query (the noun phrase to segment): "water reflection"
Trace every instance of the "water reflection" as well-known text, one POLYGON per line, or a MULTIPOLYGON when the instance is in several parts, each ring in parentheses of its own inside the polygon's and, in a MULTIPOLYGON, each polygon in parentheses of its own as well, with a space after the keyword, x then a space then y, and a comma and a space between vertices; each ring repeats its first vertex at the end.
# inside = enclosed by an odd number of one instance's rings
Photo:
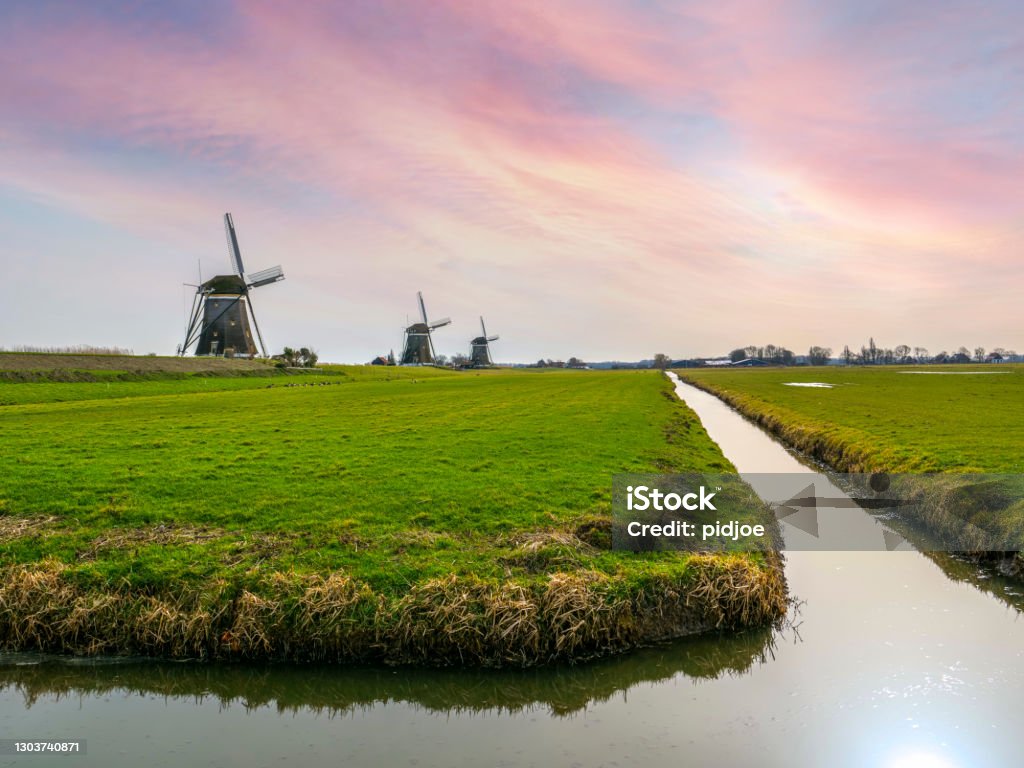
POLYGON ((582 665, 526 670, 461 670, 317 667, 285 665, 215 665, 118 659, 72 659, 31 654, 0 654, 0 692, 17 692, 29 709, 37 703, 71 697, 148 694, 203 703, 214 700, 222 707, 241 706, 247 710, 268 707, 283 713, 303 710, 334 715, 394 702, 403 702, 431 712, 460 713, 478 711, 511 712, 541 708, 556 716, 569 715, 621 695, 635 686, 658 683, 680 676, 697 681, 744 675, 773 657, 776 644, 799 638, 790 620, 782 627, 753 630, 736 635, 711 635, 646 649, 621 657, 582 665))
POLYGON ((1002 576, 993 568, 982 565, 952 554, 940 552, 922 553, 938 566, 949 579, 955 582, 968 584, 980 591, 990 595, 1018 613, 1024 612, 1024 584, 1018 579, 1012 579, 1002 576))

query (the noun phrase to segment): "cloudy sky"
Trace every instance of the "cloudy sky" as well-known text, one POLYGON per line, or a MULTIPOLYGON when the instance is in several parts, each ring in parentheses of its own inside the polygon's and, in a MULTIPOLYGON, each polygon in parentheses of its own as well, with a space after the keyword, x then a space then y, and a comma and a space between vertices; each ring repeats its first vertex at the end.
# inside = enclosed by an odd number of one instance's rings
POLYGON ((747 344, 858 346, 871 334, 881 345, 923 345, 935 352, 963 345, 1024 349, 1024 7, 1019 2, 820 0, 680 2, 590 0, 265 2, 7 2, 0 9, 0 346, 93 344, 172 354, 183 333, 187 282, 229 269, 221 216, 232 211, 248 268, 283 265, 287 280, 258 290, 254 302, 269 346, 312 345, 328 360, 358 362, 397 346, 420 289, 431 314, 455 320, 435 336, 440 353, 466 351, 484 313, 501 362, 575 355, 591 359, 705 355, 747 344))

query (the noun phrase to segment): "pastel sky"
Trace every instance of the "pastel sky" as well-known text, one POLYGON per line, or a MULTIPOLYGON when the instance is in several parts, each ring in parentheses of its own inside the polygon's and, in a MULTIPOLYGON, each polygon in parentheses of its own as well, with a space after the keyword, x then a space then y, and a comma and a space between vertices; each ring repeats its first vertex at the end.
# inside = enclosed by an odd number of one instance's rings
POLYGON ((287 281, 257 290, 254 303, 269 346, 313 345, 330 361, 363 362, 394 347, 422 289, 431 315, 454 318, 434 339, 439 353, 465 352, 483 313, 500 362, 575 355, 592 360, 717 354, 747 344, 858 346, 871 335, 883 346, 1024 348, 1024 3, 856 0, 670 2, 601 0, 260 2, 61 2, 6 0, 0 8, 0 346, 92 344, 171 354, 183 335, 189 281, 229 270, 221 216, 231 210, 249 269, 282 264, 287 281))

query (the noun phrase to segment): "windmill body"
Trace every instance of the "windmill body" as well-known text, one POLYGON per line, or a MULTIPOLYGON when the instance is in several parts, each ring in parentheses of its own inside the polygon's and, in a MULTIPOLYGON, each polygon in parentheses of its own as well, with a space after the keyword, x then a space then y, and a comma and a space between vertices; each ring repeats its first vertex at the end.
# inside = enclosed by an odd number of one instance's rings
POLYGON ((401 360, 401 365, 433 365, 435 358, 431 335, 433 330, 451 323, 449 318, 433 321, 428 320, 422 293, 417 294, 421 317, 421 321, 408 326, 405 330, 405 338, 401 360))
POLYGON ((489 367, 493 365, 493 361, 490 354, 489 342, 498 340, 499 336, 488 336, 482 315, 480 318, 482 334, 471 341, 470 360, 471 367, 489 367))
POLYGON ((256 356, 259 352, 251 330, 246 287, 243 280, 233 275, 215 277, 199 286, 204 295, 202 303, 203 314, 199 337, 195 347, 195 354, 200 356, 221 355, 256 356))
POLYGON ((216 276, 197 286, 185 340, 178 353, 185 356, 192 348, 197 356, 221 355, 254 357, 261 353, 267 355, 252 306, 251 297, 252 289, 283 280, 285 275, 279 266, 249 274, 245 273, 232 218, 229 212, 225 217, 225 227, 234 274, 216 276))

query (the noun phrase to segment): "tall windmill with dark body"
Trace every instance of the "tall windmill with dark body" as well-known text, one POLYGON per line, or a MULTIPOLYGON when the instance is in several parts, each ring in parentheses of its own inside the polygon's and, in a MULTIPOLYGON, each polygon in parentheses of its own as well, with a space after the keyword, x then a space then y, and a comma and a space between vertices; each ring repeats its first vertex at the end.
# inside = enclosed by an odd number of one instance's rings
POLYGON ((482 315, 480 319, 482 334, 471 341, 470 364, 473 367, 488 367, 494 365, 490 355, 489 342, 498 340, 500 336, 488 336, 482 315))
POLYGON ((435 321, 429 321, 421 291, 417 294, 421 318, 421 322, 412 324, 405 329, 405 341, 401 361, 402 365, 429 365, 433 364, 435 357, 431 336, 432 331, 451 323, 450 317, 435 321))
POLYGON ((283 270, 278 266, 248 274, 245 273, 231 213, 226 213, 224 219, 230 257, 235 274, 215 276, 197 286, 184 343, 179 347, 178 354, 185 356, 194 345, 194 355, 233 355, 254 357, 261 352, 265 358, 267 353, 252 306, 250 290, 285 279, 283 270), (254 327, 259 344, 258 349, 251 333, 254 327))

